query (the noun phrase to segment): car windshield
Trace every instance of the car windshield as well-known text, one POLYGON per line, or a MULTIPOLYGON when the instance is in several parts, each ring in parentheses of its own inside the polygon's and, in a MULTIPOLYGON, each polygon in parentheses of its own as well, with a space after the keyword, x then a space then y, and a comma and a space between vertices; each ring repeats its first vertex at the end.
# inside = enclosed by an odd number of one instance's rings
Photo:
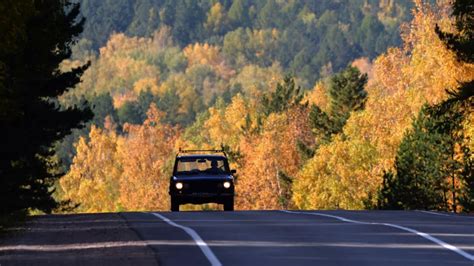
POLYGON ((213 174, 228 174, 230 171, 227 163, 224 158, 204 157, 193 157, 189 158, 180 158, 177 160, 177 164, 175 168, 175 174, 198 174, 202 173, 213 174))

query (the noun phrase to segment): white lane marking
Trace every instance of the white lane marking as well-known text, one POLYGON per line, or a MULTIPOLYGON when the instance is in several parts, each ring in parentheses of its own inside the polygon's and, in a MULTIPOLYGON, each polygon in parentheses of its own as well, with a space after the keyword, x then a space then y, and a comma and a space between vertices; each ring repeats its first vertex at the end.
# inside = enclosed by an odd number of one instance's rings
POLYGON ((185 226, 180 225, 161 215, 157 213, 150 213, 153 215, 161 219, 172 226, 179 228, 183 230, 189 235, 190 235, 196 244, 201 250, 206 257, 213 266, 221 266, 222 264, 215 255, 204 240, 197 234, 197 232, 190 228, 185 226))
POLYGON ((304 214, 313 215, 332 218, 345 222, 357 224, 372 225, 381 225, 389 227, 395 228, 415 234, 424 238, 458 254, 469 260, 474 261, 474 255, 466 252, 456 247, 430 235, 426 233, 422 232, 406 227, 394 224, 388 223, 366 222, 358 221, 349 219, 339 216, 326 214, 306 212, 298 212, 294 211, 282 210, 282 212, 296 214, 304 214))
POLYGON ((443 214, 445 213, 440 213, 428 211, 418 210, 418 212, 419 212, 435 215, 442 216, 446 216, 450 217, 453 215, 443 214))
POLYGON ((463 218, 474 219, 474 217, 465 216, 461 215, 449 214, 443 213, 432 211, 417 210, 419 211, 417 212, 421 212, 423 213, 435 215, 442 216, 452 217, 459 218, 463 218))
MULTIPOLYGON (((160 240, 149 240, 145 241, 128 241, 108 242, 83 244, 79 243, 73 244, 43 245, 20 245, 0 246, 0 252, 21 251, 49 252, 56 251, 70 251, 96 249, 109 249, 125 247, 144 247, 156 245, 182 247, 196 246, 193 240, 180 241, 160 240)), ((407 248, 420 250, 429 249, 433 249, 433 245, 431 243, 425 244, 407 244, 389 243, 385 244, 375 243, 353 242, 328 243, 324 242, 298 242, 292 241, 288 242, 276 241, 239 241, 219 240, 208 244, 212 247, 292 247, 339 247, 362 248, 408 249, 407 248)), ((474 247, 464 246, 467 249, 474 250, 474 247)), ((441 246, 435 246, 439 249, 443 249, 441 246)), ((3 254, 1 258, 7 255, 3 254)))

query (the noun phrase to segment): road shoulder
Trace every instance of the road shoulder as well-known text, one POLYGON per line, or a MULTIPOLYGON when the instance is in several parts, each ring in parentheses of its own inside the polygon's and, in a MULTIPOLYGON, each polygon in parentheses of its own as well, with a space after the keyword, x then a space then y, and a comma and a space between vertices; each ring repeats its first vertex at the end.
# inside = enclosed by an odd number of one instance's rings
POLYGON ((131 229, 126 221, 118 213, 103 213, 101 214, 49 215, 33 217, 30 221, 22 225, 18 234, 14 234, 0 240, 0 264, 5 265, 99 265, 157 265, 156 255, 138 235, 131 229))

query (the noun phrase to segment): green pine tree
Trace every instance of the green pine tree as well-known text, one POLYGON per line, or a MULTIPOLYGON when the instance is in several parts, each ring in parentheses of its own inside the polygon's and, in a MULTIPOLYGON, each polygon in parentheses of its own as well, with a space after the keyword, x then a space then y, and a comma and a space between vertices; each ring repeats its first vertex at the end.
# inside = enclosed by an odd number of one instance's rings
POLYGON ((316 105, 312 105, 310 110, 309 117, 310 126, 318 141, 318 144, 322 144, 327 143, 331 140, 331 135, 339 133, 336 129, 333 120, 323 111, 316 105))
POLYGON ((384 176, 384 186, 382 189, 382 193, 385 198, 381 199, 383 208, 402 209, 440 209, 445 210, 449 208, 447 201, 449 186, 446 182, 446 178, 449 174, 446 170, 449 163, 450 153, 450 142, 445 135, 436 130, 437 120, 429 114, 429 107, 425 106, 421 111, 416 119, 413 123, 413 129, 405 135, 400 145, 397 155, 395 165, 396 174, 388 173, 384 176))
POLYGON ((382 209, 435 209, 449 211, 457 211, 459 203, 465 212, 474 208, 472 184, 474 180, 472 168, 473 162, 462 127, 463 114, 457 110, 464 107, 459 103, 447 101, 441 104, 433 106, 424 106, 417 118, 413 123, 413 129, 405 134, 397 154, 394 173, 385 173, 384 182, 380 192, 379 204, 382 209), (458 153, 459 148, 462 152, 458 153))
POLYGON ((59 109, 56 98, 78 83, 88 64, 65 72, 59 71, 59 64, 71 55, 71 45, 82 31, 84 19, 78 19, 80 6, 69 1, 15 0, 16 1, 0 1, 0 11, 2 15, 0 26, 2 40, 0 44, 0 97, 7 105, 2 105, 0 117, 0 132, 4 133, 0 141, 1 152, 0 169, 0 215, 31 209, 38 209, 49 213, 59 205, 52 196, 54 191, 52 187, 60 174, 51 172, 51 157, 54 151, 53 144, 70 133, 72 128, 79 127, 92 116, 91 112, 74 107, 59 109))
POLYGON ((367 95, 367 93, 364 88, 367 82, 367 74, 361 74, 357 68, 349 66, 344 70, 330 78, 329 92, 331 102, 329 114, 334 123, 334 132, 341 132, 343 127, 344 126, 352 111, 357 111, 363 109, 367 95))
MULTIPOLYGON (((463 122, 474 110, 474 80, 459 84, 461 85, 455 90, 449 91, 450 97, 435 108, 436 115, 440 117, 447 117, 443 126, 448 134, 455 137, 455 141, 464 155, 462 160, 454 170, 459 176, 461 183, 463 183, 463 188, 459 196, 460 203, 464 211, 470 211, 474 210, 474 182, 473 157, 471 152, 463 139, 465 138, 460 126, 463 122), (455 115, 460 119, 454 120, 450 118, 455 115)), ((474 1, 470 0, 456 0, 452 2, 452 15, 455 21, 454 25, 457 31, 456 33, 450 33, 442 32, 437 24, 435 30, 440 38, 445 44, 447 48, 451 50, 456 54, 458 61, 471 64, 474 63, 474 1)))
POLYGON ((275 91, 263 96, 261 102, 262 107, 262 111, 265 115, 269 115, 271 113, 277 113, 282 112, 288 109, 293 106, 300 105, 303 99, 304 95, 301 87, 295 85, 294 78, 290 76, 286 76, 283 81, 283 83, 278 83, 275 91))

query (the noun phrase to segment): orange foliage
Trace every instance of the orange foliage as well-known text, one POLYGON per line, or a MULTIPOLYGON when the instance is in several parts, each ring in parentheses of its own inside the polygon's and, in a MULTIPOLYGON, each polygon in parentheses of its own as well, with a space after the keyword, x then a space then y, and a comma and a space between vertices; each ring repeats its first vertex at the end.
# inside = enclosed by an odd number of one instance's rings
POLYGON ((404 49, 392 48, 375 60, 372 69, 373 75, 366 88, 368 96, 364 111, 352 113, 344 129, 345 139, 339 138, 330 144, 320 148, 316 156, 307 163, 300 173, 295 185, 294 201, 299 208, 332 208, 339 207, 355 209, 365 208, 364 203, 375 204, 375 194, 380 185, 383 172, 392 168, 397 150, 405 132, 410 128, 412 121, 424 103, 436 104, 447 97, 446 90, 457 88, 458 82, 474 79, 474 66, 458 62, 452 52, 447 50, 434 31, 436 23, 443 25, 448 19, 446 13, 436 13, 426 5, 417 2, 414 18, 410 25, 406 27, 403 35, 404 49), (366 158, 361 162, 353 161, 355 157, 366 158), (360 152, 355 148, 360 146, 360 152))
POLYGON ((154 94, 158 94, 159 90, 158 83, 158 78, 142 78, 135 82, 133 86, 133 90, 135 94, 135 95, 139 95, 142 92, 149 90, 154 94))
POLYGON ((164 210, 169 208, 169 205, 167 192, 169 177, 171 173, 171 156, 173 155, 174 143, 178 137, 178 133, 175 129, 167 125, 160 124, 160 120, 163 114, 159 112, 153 103, 147 113, 148 118, 145 121, 143 125, 132 125, 126 124, 124 129, 128 134, 127 138, 120 141, 118 147, 118 155, 122 163, 123 170, 120 183, 120 201, 122 206, 128 210, 164 210))
POLYGON ((174 145, 179 135, 176 129, 168 125, 163 125, 159 122, 163 114, 158 111, 155 105, 151 105, 147 114, 148 118, 143 125, 125 125, 124 129, 127 135, 123 137, 117 136, 109 119, 106 124, 111 126, 105 130, 92 126, 88 142, 85 138, 81 138, 76 146, 77 152, 70 170, 60 181, 65 197, 81 204, 78 211, 89 212, 98 212, 128 210, 169 210, 169 201, 167 195, 167 188, 172 165, 174 145))
POLYGON ((238 209, 279 209, 282 207, 279 200, 283 193, 281 181, 278 176, 280 171, 282 171, 289 176, 295 176, 299 169, 302 163, 297 148, 297 140, 311 141, 310 129, 308 127, 307 115, 304 110, 294 109, 287 113, 281 114, 271 114, 266 121, 261 134, 251 135, 241 140, 240 147, 243 156, 238 183, 236 187, 238 197, 236 202, 238 209))

